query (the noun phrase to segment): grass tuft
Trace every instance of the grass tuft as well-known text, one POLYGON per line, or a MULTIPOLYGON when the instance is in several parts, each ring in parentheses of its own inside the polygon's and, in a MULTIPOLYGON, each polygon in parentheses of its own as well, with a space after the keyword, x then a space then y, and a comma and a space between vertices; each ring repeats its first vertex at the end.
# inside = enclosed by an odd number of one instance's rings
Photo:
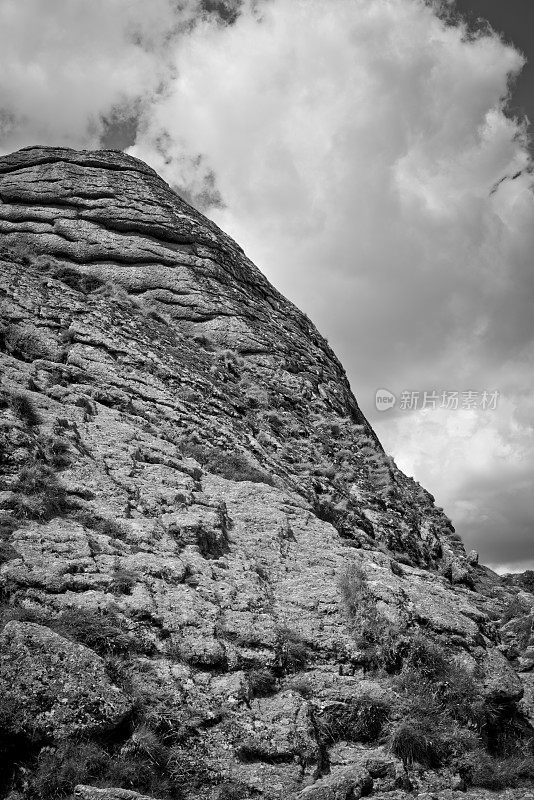
POLYGON ((40 424, 41 419, 29 397, 21 392, 12 392, 8 398, 8 405, 16 416, 30 427, 34 427, 40 424))

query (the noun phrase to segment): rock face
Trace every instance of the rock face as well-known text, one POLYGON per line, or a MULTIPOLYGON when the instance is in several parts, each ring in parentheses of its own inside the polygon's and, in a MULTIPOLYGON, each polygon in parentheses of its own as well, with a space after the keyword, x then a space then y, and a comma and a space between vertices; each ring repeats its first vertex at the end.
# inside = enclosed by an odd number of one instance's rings
POLYGON ((5 627, 1 635, 0 682, 12 699, 0 709, 1 789, 31 797, 76 797, 249 798, 356 798, 369 792, 448 791, 458 788, 524 786, 534 777, 531 749, 534 596, 524 587, 499 579, 465 551, 451 524, 424 489, 401 473, 385 453, 354 399, 340 363, 308 319, 274 289, 228 236, 179 198, 149 167, 123 153, 31 148, 0 159, 0 364, 3 392, 0 405, 0 596, 5 627))

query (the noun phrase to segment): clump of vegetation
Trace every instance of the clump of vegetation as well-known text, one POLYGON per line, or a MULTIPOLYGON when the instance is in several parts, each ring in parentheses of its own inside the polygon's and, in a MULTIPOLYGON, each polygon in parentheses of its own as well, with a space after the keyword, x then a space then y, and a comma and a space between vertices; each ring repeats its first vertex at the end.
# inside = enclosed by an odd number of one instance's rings
POLYGON ((339 586, 345 611, 357 645, 362 651, 364 664, 367 669, 383 669, 387 672, 395 672, 401 668, 408 642, 408 638, 378 610, 376 600, 368 585, 365 573, 357 564, 351 564, 341 578, 339 586))
POLYGON ((313 680, 309 677, 305 675, 296 675, 296 677, 292 678, 287 685, 288 688, 299 694, 305 699, 312 697, 314 693, 314 687, 313 680))
POLYGON ((130 595, 134 586, 138 580, 137 572, 136 574, 133 570, 117 568, 112 575, 112 580, 109 587, 112 593, 118 595, 130 595))
POLYGON ((79 510, 74 513, 73 518, 86 528, 93 530, 98 533, 114 539, 124 540, 128 536, 128 531, 125 525, 119 521, 108 517, 103 517, 92 511, 86 510, 79 510))
POLYGON ((140 649, 140 643, 125 629, 119 616, 111 609, 101 612, 91 609, 78 608, 65 610, 56 618, 45 623, 61 635, 74 641, 81 643, 103 656, 110 654, 118 654, 132 652, 140 649))
POLYGON ((426 703, 433 702, 452 720, 471 729, 480 731, 487 726, 487 711, 482 697, 474 679, 464 667, 437 645, 419 633, 413 637, 403 670, 398 679, 397 686, 405 697, 425 697, 425 702, 418 701, 419 707, 424 710, 426 703))
POLYGON ((203 334, 194 335, 193 339, 196 343, 204 349, 211 352, 211 351, 215 350, 215 345, 210 338, 203 334))
POLYGON ((394 489, 393 474, 392 472, 393 460, 385 454, 378 446, 376 441, 371 437, 364 433, 358 433, 356 440, 357 449, 356 454, 365 466, 374 489, 383 497, 387 497, 394 489))
POLYGON ((248 691, 251 697, 264 697, 272 695, 276 691, 277 685, 277 680, 276 676, 272 670, 268 668, 259 668, 250 670, 247 674, 248 691))
POLYGON ((0 537, 0 565, 6 563, 19 557, 19 553, 15 550, 11 544, 0 537))
POLYGON ((69 465, 70 461, 69 455, 70 447, 68 440, 60 436, 50 436, 41 438, 38 443, 40 459, 57 470, 62 469, 69 465))
POLYGON ((227 349, 221 351, 217 354, 217 358, 228 372, 238 378, 244 363, 242 358, 232 350, 227 349))
POLYGON ((481 748, 477 748, 461 757, 458 764, 459 773, 468 786, 478 787, 495 790, 520 787, 530 783, 534 777, 534 758, 532 753, 515 755, 503 758, 494 758, 481 748))
POLYGON ((268 411, 264 416, 264 418, 276 435, 281 435, 284 429, 285 425, 284 419, 275 411, 268 411))
POLYGON ((267 391, 256 384, 251 382, 249 378, 245 377, 240 380, 238 386, 249 409, 253 410, 263 408, 268 408, 269 404, 269 396, 267 391))
POLYGON ((513 583, 514 583, 525 591, 529 592, 534 594, 534 570, 527 570, 522 573, 513 576, 513 583))
POLYGON ((5 511, 0 511, 0 540, 6 541, 11 535, 19 526, 20 524, 18 520, 16 520, 12 513, 5 511))
POLYGON ((510 785, 510 772, 512 768, 526 774, 532 765, 532 754, 526 758, 519 752, 524 732, 521 720, 512 710, 493 706, 487 703, 474 678, 463 665, 438 645, 419 632, 412 637, 402 670, 395 683, 401 698, 402 720, 394 726, 390 734, 390 748, 407 766, 415 762, 431 767, 452 763, 463 766, 461 771, 468 784, 497 788, 510 785))
POLYGON ((71 268, 65 267, 60 267, 53 272, 53 276, 76 291, 85 294, 89 294, 104 285, 103 281, 96 277, 81 273, 71 268))
POLYGON ((224 780, 216 790, 215 800, 246 800, 249 796, 249 792, 245 783, 233 780, 224 780))
POLYGON ((19 392, 13 392, 8 395, 8 404, 13 413, 22 421, 30 427, 34 427, 40 424, 41 420, 39 415, 36 410, 32 401, 26 394, 19 392))
MULTIPOLYGON (((394 685, 400 696, 401 712, 400 721, 392 724, 389 735, 389 744, 392 752, 408 766, 417 763, 432 768, 451 763, 473 750, 487 748, 498 761, 497 770, 505 770, 500 761, 517 755, 515 749, 522 736, 520 720, 506 717, 507 712, 503 709, 489 706, 474 676, 462 664, 422 632, 413 633, 407 630, 403 635, 390 624, 379 611, 365 574, 358 566, 352 564, 342 578, 340 588, 346 612, 357 643, 362 648, 367 668, 382 669, 395 674, 394 685)), ((340 728, 344 727, 341 717, 340 728)))
POLYGON ((396 726, 392 732, 389 743, 392 753, 403 761, 404 766, 412 766, 415 762, 431 768, 440 766, 450 753, 447 741, 437 727, 436 723, 429 719, 412 719, 403 721, 396 726))
POLYGON ((20 526, 20 521, 15 518, 12 513, 5 511, 0 511, 0 564, 9 561, 18 556, 18 554, 11 545, 9 540, 14 532, 20 526))
POLYGON ((31 786, 33 794, 41 800, 54 800, 59 797, 70 795, 77 784, 86 784, 101 778, 109 768, 111 760, 109 754, 100 746, 92 742, 77 742, 67 741, 61 743, 55 748, 43 748, 39 756, 36 769, 32 777, 31 786))
POLYGON ((236 451, 230 452, 217 447, 208 448, 194 443, 182 443, 181 448, 184 455, 194 457, 208 471, 222 476, 227 479, 239 482, 248 481, 273 485, 273 479, 271 475, 253 465, 244 455, 236 451))
POLYGON ((76 784, 90 784, 102 787, 117 787, 161 798, 181 798, 184 791, 216 783, 220 776, 210 770, 201 755, 187 751, 177 746, 168 747, 156 733, 144 724, 135 728, 127 742, 118 749, 112 742, 105 744, 92 741, 67 741, 42 749, 38 757, 35 771, 30 781, 31 795, 43 800, 54 800, 71 795, 76 784))
POLYGON ((309 648, 303 639, 297 632, 285 627, 278 629, 277 640, 277 667, 280 674, 296 673, 302 671, 306 666, 310 657, 310 652, 309 648))
POLYGON ((339 741, 370 742, 375 740, 381 735, 390 713, 390 705, 385 700, 365 696, 342 703, 338 703, 327 708, 316 721, 318 725, 321 737, 325 744, 330 745, 339 741))
POLYGON ((218 776, 209 768, 204 758, 198 753, 192 753, 185 750, 178 746, 175 746, 170 749, 167 763, 167 767, 171 784, 179 791, 198 789, 203 786, 208 785, 216 781, 218 776))
POLYGON ((15 516, 19 518, 36 519, 44 522, 64 513, 67 507, 67 501, 65 489, 60 484, 52 468, 40 461, 36 461, 22 468, 12 487, 15 497, 12 503, 12 509, 15 516))

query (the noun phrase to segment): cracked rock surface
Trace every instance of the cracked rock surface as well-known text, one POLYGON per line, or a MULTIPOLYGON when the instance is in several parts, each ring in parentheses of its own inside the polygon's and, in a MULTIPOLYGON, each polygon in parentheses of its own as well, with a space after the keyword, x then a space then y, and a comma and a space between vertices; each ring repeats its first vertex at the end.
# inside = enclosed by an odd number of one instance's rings
POLYGON ((271 286, 234 241, 186 203, 143 163, 116 151, 80 152, 59 148, 29 148, 0 159, 0 473, 0 595, 3 631, 0 635, 0 688, 9 701, 0 709, 1 793, 12 797, 135 800, 140 796, 210 800, 241 798, 349 800, 366 794, 400 800, 413 791, 451 799, 462 789, 482 799, 492 787, 511 798, 530 797, 534 675, 533 584, 499 578, 467 554, 449 519, 420 485, 403 475, 384 451, 359 408, 337 358, 309 320, 271 286), (441 734, 439 747, 424 725, 430 717, 441 734), (500 770, 492 786, 480 775, 500 770), (426 700, 412 700, 424 687, 426 700))

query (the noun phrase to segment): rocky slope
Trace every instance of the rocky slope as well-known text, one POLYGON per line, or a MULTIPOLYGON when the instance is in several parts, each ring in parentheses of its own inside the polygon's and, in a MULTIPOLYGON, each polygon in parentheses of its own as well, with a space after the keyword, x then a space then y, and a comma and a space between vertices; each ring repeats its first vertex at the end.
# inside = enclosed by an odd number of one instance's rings
POLYGON ((178 197, 148 166, 119 152, 31 148, 0 159, 0 372, 0 593, 2 625, 0 636, 0 783, 3 797, 127 800, 142 794, 157 798, 347 800, 366 794, 401 799, 407 791, 443 793, 513 788, 507 797, 533 797, 532 708, 534 655, 532 586, 502 580, 467 555, 451 524, 424 489, 401 473, 385 454, 354 399, 340 363, 309 320, 273 288, 230 238, 178 197))

